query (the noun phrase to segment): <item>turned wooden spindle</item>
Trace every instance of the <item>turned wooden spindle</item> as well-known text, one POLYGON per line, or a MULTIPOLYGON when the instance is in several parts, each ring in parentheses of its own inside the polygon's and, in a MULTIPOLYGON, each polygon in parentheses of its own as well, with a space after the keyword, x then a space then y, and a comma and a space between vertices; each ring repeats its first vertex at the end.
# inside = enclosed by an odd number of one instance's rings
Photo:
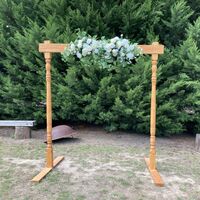
MULTIPOLYGON (((32 182, 39 182, 55 167, 65 158, 63 156, 59 156, 53 160, 53 156, 52 137, 52 107, 51 88, 51 63, 52 53, 57 52, 61 52, 60 49, 60 45, 58 44, 53 44, 49 41, 44 41, 44 43, 39 44, 39 52, 40 52, 44 53, 46 72, 46 113, 47 133, 47 138, 46 157, 46 164, 45 168, 42 169, 39 174, 36 175, 32 180, 32 182), (50 44, 51 48, 47 48, 50 44), (55 48, 59 47, 59 49, 58 50, 55 48)), ((62 45, 62 50, 64 50, 63 46, 65 45, 62 45)))
MULTIPOLYGON (((47 140, 46 157, 46 167, 51 168, 53 167, 53 155, 52 138, 52 107, 51 90, 51 57, 52 57, 51 53, 47 53, 49 52, 45 53, 44 52, 46 71, 46 110, 47 134, 47 140)), ((49 41, 44 41, 45 45, 46 44, 52 43, 49 41)))
MULTIPOLYGON (((158 54, 152 54, 152 79, 151 77, 152 82, 152 86, 151 101, 151 111, 150 128, 150 169, 154 170, 155 168, 156 170, 156 141, 155 137, 156 133, 156 84, 157 74, 156 76, 157 70, 157 66, 158 54)), ((158 45, 158 43, 156 42, 154 42, 153 45, 158 45)))

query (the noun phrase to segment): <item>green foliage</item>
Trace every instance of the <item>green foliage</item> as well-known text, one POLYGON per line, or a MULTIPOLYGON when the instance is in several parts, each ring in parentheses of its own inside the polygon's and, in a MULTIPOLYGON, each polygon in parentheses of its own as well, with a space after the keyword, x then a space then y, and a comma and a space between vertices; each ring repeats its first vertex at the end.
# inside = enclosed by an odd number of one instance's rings
MULTIPOLYGON (((77 62, 69 68, 65 78, 65 84, 58 84, 58 92, 62 97, 57 98, 59 102, 54 102, 58 105, 64 102, 61 112, 63 119, 70 119, 105 125, 108 130, 112 131, 118 129, 130 129, 141 133, 148 132, 149 125, 150 89, 151 91, 150 82, 151 78, 149 57, 143 57, 134 65, 127 68, 118 67, 109 72, 100 68, 97 63, 91 61, 90 66, 83 62, 77 62)), ((199 64, 200 54, 195 41, 189 38, 181 45, 172 51, 166 50, 166 56, 161 58, 158 74, 158 85, 157 89, 158 93, 157 98, 158 105, 157 114, 157 132, 161 135, 167 135, 180 133, 184 131, 197 132, 199 127, 200 84, 199 80, 200 72, 199 64)))
POLYGON ((161 26, 157 28, 160 29, 160 34, 161 38, 168 47, 172 47, 178 45, 182 41, 185 39, 185 30, 187 27, 189 22, 189 18, 191 17, 194 12, 187 4, 188 3, 184 0, 180 0, 178 1, 173 1, 172 5, 170 5, 169 10, 169 16, 166 17, 164 14, 164 16, 161 20, 161 26))
POLYGON ((189 24, 188 28, 187 29, 187 33, 186 37, 189 38, 187 37, 191 38, 197 42, 197 47, 200 48, 200 18, 199 16, 195 22, 194 20, 194 24, 189 24))
POLYGON ((159 69, 158 93, 157 97, 158 107, 157 120, 158 118, 158 127, 162 129, 167 126, 171 127, 168 131, 166 128, 163 134, 179 133, 185 131, 195 132, 199 130, 199 120, 200 112, 199 108, 200 98, 200 81, 199 83, 200 70, 199 66, 200 52, 197 46, 196 42, 189 38, 181 45, 172 51, 166 52, 166 57, 161 59, 163 63, 159 69))
MULTIPOLYGON (((134 0, 114 1, 76 0, 70 1, 60 0, 59 2, 51 0, 1 0, 0 5, 0 97, 0 119, 36 119, 38 123, 45 123, 45 108, 41 106, 45 99, 45 71, 43 55, 38 52, 38 43, 48 39, 54 42, 66 43, 75 39, 77 29, 87 32, 91 35, 103 36, 110 38, 122 34, 133 42, 149 44, 153 41, 159 41, 167 47, 164 55, 160 56, 158 72, 157 113, 157 133, 161 135, 167 135, 180 133, 184 131, 197 132, 200 128, 200 84, 200 42, 200 20, 199 15, 200 11, 199 0, 171 0, 167 1, 161 0, 146 0, 138 1, 134 0)), ((52 80, 54 120, 63 120, 78 121, 105 125, 108 130, 127 129, 142 133, 149 133, 151 76, 150 63, 149 57, 144 56, 134 65, 127 68, 119 68, 109 71, 100 69, 98 62, 84 63, 80 64, 75 61, 69 64, 62 63, 60 54, 53 55, 52 80)))

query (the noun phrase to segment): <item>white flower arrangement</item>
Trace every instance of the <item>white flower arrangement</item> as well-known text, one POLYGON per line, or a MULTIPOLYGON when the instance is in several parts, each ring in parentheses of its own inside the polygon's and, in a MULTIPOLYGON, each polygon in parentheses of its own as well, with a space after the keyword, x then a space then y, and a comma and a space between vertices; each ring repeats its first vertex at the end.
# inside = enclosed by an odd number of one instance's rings
POLYGON ((84 34, 81 38, 80 35, 75 41, 70 43, 68 47, 67 46, 62 55, 64 61, 69 61, 69 59, 73 57, 73 58, 81 60, 89 56, 95 58, 93 59, 98 59, 104 63, 104 67, 105 67, 105 63, 107 63, 106 67, 108 67, 114 63, 119 62, 124 66, 131 64, 132 64, 135 59, 139 57, 142 53, 142 49, 138 47, 136 43, 131 43, 128 39, 124 39, 121 35, 120 39, 119 37, 115 37, 111 39, 106 40, 103 36, 100 40, 96 39, 96 37, 86 36, 85 32, 84 34))

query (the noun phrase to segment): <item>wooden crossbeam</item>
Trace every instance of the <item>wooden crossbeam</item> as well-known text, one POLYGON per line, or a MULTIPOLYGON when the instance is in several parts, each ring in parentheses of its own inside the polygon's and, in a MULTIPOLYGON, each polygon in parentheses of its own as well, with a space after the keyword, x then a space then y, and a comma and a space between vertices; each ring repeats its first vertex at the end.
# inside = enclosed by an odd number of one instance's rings
MULTIPOLYGON (((68 47, 68 44, 62 44, 46 43, 40 43, 39 46, 39 52, 48 53, 59 53, 63 52, 66 47, 68 47)), ((147 45, 137 45, 142 49, 142 53, 145 54, 163 54, 164 52, 164 46, 160 44, 156 43, 157 44, 147 45)))
POLYGON ((60 53, 64 51, 64 49, 69 45, 67 44, 62 44, 46 43, 40 43, 39 46, 39 52, 46 53, 60 53))

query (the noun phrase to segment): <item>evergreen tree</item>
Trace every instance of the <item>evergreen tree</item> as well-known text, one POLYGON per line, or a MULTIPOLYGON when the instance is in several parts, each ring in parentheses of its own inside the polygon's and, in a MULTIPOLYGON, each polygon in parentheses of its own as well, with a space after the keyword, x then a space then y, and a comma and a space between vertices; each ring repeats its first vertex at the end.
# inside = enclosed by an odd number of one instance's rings
POLYGON ((191 38, 196 41, 198 47, 200 50, 200 18, 199 16, 195 22, 194 20, 194 24, 189 24, 188 28, 187 29, 187 33, 186 37, 189 38, 187 37, 191 38))
MULTIPOLYGON (((75 39, 77 28, 92 35, 103 36, 107 38, 122 34, 132 41, 140 43, 149 43, 160 40, 167 48, 164 55, 160 56, 158 73, 157 114, 157 134, 175 134, 185 131, 194 132, 200 129, 199 120, 199 78, 200 70, 199 63, 200 55, 199 51, 200 45, 199 31, 200 23, 199 15, 200 9, 198 1, 182 0, 170 1, 148 0, 139 1, 133 0, 116 1, 76 0, 70 1, 60 0, 59 2, 50 0, 1 0, 0 5, 0 97, 0 119, 36 119, 38 123, 43 123, 45 119, 45 108, 40 106, 45 100, 45 71, 43 55, 38 52, 38 43, 47 39, 53 42, 67 43, 75 39)), ((54 120, 63 120, 80 121, 105 125, 108 130, 129 129, 143 133, 149 133, 150 110, 151 70, 150 58, 146 57, 141 58, 134 66, 126 69, 120 68, 110 72, 100 69, 97 63, 82 65, 75 63, 65 64, 61 59, 61 54, 55 54, 53 58, 52 77, 54 120)))
POLYGON ((190 21, 190 17, 193 15, 194 11, 188 6, 186 1, 184 0, 180 0, 178 1, 169 1, 164 7, 163 5, 163 9, 167 8, 163 16, 162 17, 161 24, 157 24, 158 33, 162 42, 168 47, 172 48, 172 47, 177 45, 181 43, 185 38, 186 28, 187 28, 190 21))

